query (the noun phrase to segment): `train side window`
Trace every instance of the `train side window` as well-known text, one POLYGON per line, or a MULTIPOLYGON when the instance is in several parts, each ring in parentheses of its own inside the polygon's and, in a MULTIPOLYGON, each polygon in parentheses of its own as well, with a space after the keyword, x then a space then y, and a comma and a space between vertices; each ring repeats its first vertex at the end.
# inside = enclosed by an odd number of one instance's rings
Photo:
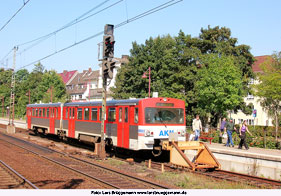
POLYGON ((82 108, 78 108, 77 111, 77 118, 78 120, 82 120, 82 108))
POLYGON ((122 122, 122 108, 119 108, 119 122, 122 122))
POLYGON ((128 122, 128 107, 126 107, 125 110, 125 122, 128 122))
POLYGON ((91 111, 91 120, 93 121, 97 121, 97 108, 92 108, 91 111))
POLYGON ((46 113, 46 117, 49 117, 49 108, 47 108, 46 113))
POLYGON ((108 113, 108 121, 111 122, 115 122, 116 120, 116 109, 114 108, 109 108, 108 113))
POLYGON ((102 121, 102 108, 100 108, 99 111, 99 120, 102 121))
POLYGON ((89 120, 89 108, 84 108, 84 120, 89 120))
POLYGON ((42 115, 42 109, 40 107, 39 111, 39 115, 37 116, 41 117, 42 115))
POLYGON ((69 118, 68 117, 68 108, 65 108, 65 119, 69 118))
POLYGON ((134 122, 137 123, 138 123, 138 108, 135 108, 134 117, 134 122))
POLYGON ((43 113, 42 117, 45 117, 45 108, 43 108, 43 113))
POLYGON ((32 116, 35 116, 35 109, 32 109, 32 116))
POLYGON ((72 108, 71 113, 72 111, 72 119, 76 118, 75 117, 75 108, 72 108))
POLYGON ((56 116, 54 117, 58 118, 59 117, 58 112, 59 109, 58 108, 54 109, 56 110, 56 116))
POLYGON ((69 114, 69 118, 70 120, 72 116, 72 112, 73 108, 69 108, 68 110, 69 114))

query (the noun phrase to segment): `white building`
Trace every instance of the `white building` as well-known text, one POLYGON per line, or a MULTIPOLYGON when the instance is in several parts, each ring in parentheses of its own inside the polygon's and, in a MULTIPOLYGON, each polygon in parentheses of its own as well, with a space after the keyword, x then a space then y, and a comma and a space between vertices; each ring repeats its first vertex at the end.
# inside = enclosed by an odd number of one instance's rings
MULTIPOLYGON (((253 114, 249 115, 244 114, 242 111, 238 111, 236 114, 232 112, 230 112, 228 117, 232 117, 235 123, 236 124, 240 124, 244 121, 242 120, 247 120, 247 124, 250 125, 270 126, 273 126, 272 122, 272 118, 268 116, 268 112, 261 106, 260 101, 260 97, 257 97, 250 94, 248 94, 248 96, 244 98, 244 101, 248 106, 251 102, 254 106, 254 110, 256 110, 256 116, 255 118, 253 114)), ((271 57, 267 55, 263 56, 259 56, 255 57, 256 60, 252 67, 254 73, 261 73, 262 71, 261 67, 260 66, 267 58, 271 57)), ((249 84, 250 85, 259 83, 259 81, 257 80, 253 80, 253 78, 249 84)))

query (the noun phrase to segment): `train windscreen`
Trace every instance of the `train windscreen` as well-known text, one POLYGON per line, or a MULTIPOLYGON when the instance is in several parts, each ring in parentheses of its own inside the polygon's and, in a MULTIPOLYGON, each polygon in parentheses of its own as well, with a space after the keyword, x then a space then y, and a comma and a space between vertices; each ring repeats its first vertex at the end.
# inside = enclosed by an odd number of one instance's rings
POLYGON ((184 122, 184 116, 183 109, 181 108, 158 108, 149 107, 145 108, 145 122, 148 124, 183 124, 184 122))

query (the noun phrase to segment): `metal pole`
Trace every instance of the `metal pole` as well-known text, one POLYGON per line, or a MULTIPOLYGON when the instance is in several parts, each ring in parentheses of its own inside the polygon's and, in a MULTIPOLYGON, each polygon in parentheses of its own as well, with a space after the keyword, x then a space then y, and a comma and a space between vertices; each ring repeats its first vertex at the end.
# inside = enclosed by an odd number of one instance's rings
POLYGON ((16 47, 14 47, 13 65, 12 75, 11 86, 11 95, 10 100, 9 117, 9 126, 11 123, 11 110, 12 112, 12 127, 14 124, 14 112, 15 96, 15 74, 16 58, 16 52, 18 48, 16 47))
POLYGON ((4 97, 2 97, 2 117, 4 117, 4 97))
POLYGON ((102 116, 101 131, 101 135, 100 156, 101 159, 105 159, 106 156, 105 151, 105 137, 104 133, 105 127, 106 111, 106 95, 107 79, 106 77, 103 73, 103 78, 102 76, 103 82, 102 99, 102 116))
POLYGON ((151 68, 149 66, 149 97, 150 99, 150 95, 151 81, 151 68))
POLYGON ((90 100, 90 78, 88 83, 89 85, 89 102, 90 100))
POLYGON ((29 105, 30 103, 30 88, 28 92, 29 96, 29 105))
POLYGON ((53 87, 51 85, 51 96, 50 100, 51 98, 51 104, 52 102, 52 91, 53 87))

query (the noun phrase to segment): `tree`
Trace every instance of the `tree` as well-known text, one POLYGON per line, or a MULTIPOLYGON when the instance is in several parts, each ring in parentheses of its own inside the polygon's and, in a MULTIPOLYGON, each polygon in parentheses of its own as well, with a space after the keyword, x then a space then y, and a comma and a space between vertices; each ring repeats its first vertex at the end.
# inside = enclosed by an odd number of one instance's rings
POLYGON ((258 78, 260 82, 260 83, 253 86, 255 90, 255 95, 259 96, 260 98, 261 105, 268 111, 268 114, 274 116, 275 120, 276 134, 276 140, 277 142, 278 132, 279 118, 281 107, 281 93, 280 95, 281 89, 281 52, 272 55, 272 58, 268 58, 263 64, 262 67, 263 73, 258 74, 258 78))
MULTIPOLYGON (((255 61, 252 55, 249 51, 250 47, 245 45, 237 45, 237 39, 231 37, 231 33, 230 29, 223 27, 218 27, 212 28, 208 27, 208 29, 201 29, 200 37, 191 37, 191 35, 186 35, 181 30, 177 36, 173 37, 169 35, 154 38, 150 38, 143 44, 139 44, 133 42, 128 64, 124 65, 119 69, 116 80, 115 87, 111 89, 114 94, 113 97, 116 99, 121 98, 138 97, 147 97, 148 93, 148 81, 141 78, 142 74, 151 66, 151 92, 159 92, 159 96, 178 98, 186 101, 187 120, 190 124, 194 115, 198 112, 199 104, 195 94, 195 85, 198 80, 197 73, 199 71, 200 63, 209 54, 214 54, 218 57, 224 56, 225 57, 231 56, 233 63, 231 64, 240 70, 240 77, 238 77, 242 82, 242 87, 246 90, 248 77, 252 75, 251 65, 255 61)), ((246 91, 240 91, 239 96, 245 95, 246 91)), ((203 115, 208 112, 202 111, 203 115)), ((240 102, 242 108, 243 102, 240 102)))
POLYGON ((55 102, 65 102, 66 100, 66 89, 61 77, 53 70, 49 71, 47 71, 43 74, 41 82, 38 84, 37 91, 38 94, 37 95, 38 100, 42 101, 42 102, 46 103, 50 102, 51 98, 51 93, 52 95, 52 101, 55 102), (51 92, 52 90, 52 94, 51 92))
POLYGON ((242 95, 243 90, 241 70, 234 65, 233 57, 221 56, 220 57, 215 54, 209 54, 202 58, 201 66, 197 73, 197 81, 194 89, 196 97, 196 101, 198 102, 197 109, 198 113, 203 111, 206 117, 206 113, 211 115, 217 119, 221 118, 224 114, 225 111, 232 110, 243 102, 242 95))

